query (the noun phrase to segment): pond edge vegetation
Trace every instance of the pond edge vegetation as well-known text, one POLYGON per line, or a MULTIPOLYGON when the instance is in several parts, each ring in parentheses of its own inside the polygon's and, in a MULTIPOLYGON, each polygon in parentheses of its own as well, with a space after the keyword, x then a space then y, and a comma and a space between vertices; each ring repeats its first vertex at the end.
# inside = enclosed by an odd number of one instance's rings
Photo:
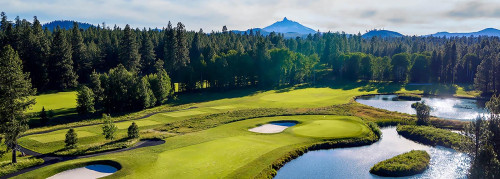
POLYGON ((412 151, 401 154, 380 162, 376 164, 370 169, 370 173, 380 176, 389 177, 398 177, 409 176, 419 174, 424 172, 428 168, 430 161, 430 155, 426 151, 420 150, 412 150, 412 151))

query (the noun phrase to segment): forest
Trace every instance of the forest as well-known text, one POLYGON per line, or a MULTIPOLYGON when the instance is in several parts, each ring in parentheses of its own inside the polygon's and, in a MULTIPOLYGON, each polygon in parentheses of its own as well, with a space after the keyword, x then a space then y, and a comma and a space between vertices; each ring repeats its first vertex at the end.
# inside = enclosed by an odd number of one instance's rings
POLYGON ((252 32, 241 34, 234 33, 224 28, 221 32, 188 31, 180 21, 175 27, 170 22, 164 29, 133 29, 128 25, 123 28, 117 26, 109 27, 105 23, 83 30, 75 23, 73 28, 68 30, 57 28, 53 31, 44 28, 35 16, 32 22, 18 17, 11 21, 2 13, 0 31, 0 47, 11 46, 18 54, 23 63, 23 71, 29 72, 33 87, 39 92, 73 89, 80 84, 90 84, 92 73, 103 74, 121 65, 136 76, 142 77, 165 70, 172 82, 178 84, 178 91, 195 91, 203 88, 218 89, 237 88, 249 86, 269 87, 335 79, 390 81, 414 83, 471 84, 485 96, 500 91, 500 39, 496 37, 463 37, 447 38, 407 36, 399 38, 362 38, 360 34, 351 35, 346 33, 330 32, 310 34, 305 38, 286 38, 281 34, 272 33, 267 36, 252 32))

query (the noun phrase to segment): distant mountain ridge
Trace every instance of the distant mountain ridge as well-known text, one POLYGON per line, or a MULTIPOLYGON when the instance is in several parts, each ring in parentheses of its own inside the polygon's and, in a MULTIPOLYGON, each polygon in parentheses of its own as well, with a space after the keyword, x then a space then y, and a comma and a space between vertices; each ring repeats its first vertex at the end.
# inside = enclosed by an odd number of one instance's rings
POLYGON ((495 36, 500 37, 500 30, 493 28, 487 28, 480 31, 475 32, 463 33, 456 33, 444 32, 440 32, 433 34, 427 35, 425 36, 442 37, 461 37, 465 36, 466 37, 473 36, 477 37, 478 36, 495 36))
POLYGON ((46 27, 51 31, 55 30, 58 25, 61 29, 72 29, 73 27, 73 23, 76 22, 78 23, 79 28, 83 29, 87 29, 91 27, 94 27, 94 25, 88 23, 84 23, 75 21, 67 20, 58 20, 43 24, 42 27, 44 28, 46 27))
POLYGON ((245 31, 232 30, 232 32, 242 34, 246 33, 249 34, 251 30, 254 34, 258 32, 262 35, 268 35, 272 32, 283 34, 285 38, 291 38, 307 36, 308 34, 312 34, 316 33, 316 31, 297 22, 290 20, 288 20, 285 16, 282 21, 278 21, 274 23, 273 24, 263 28, 255 28, 249 29, 245 31))
POLYGON ((362 38, 369 39, 373 37, 387 38, 390 37, 401 37, 405 36, 400 33, 393 31, 385 30, 381 30, 373 29, 375 30, 371 30, 361 36, 364 37, 362 38))

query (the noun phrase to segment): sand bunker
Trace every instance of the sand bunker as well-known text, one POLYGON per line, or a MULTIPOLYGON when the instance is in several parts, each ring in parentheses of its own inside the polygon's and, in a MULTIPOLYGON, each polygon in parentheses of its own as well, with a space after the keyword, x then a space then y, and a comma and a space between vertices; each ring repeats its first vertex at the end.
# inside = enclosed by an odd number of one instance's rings
POLYGON ((292 122, 272 122, 274 123, 266 124, 262 125, 251 129, 249 129, 249 131, 259 133, 267 133, 265 134, 274 133, 279 133, 285 130, 287 128, 296 125, 296 123, 292 122))
POLYGON ((65 171, 52 176, 47 179, 94 179, 103 177, 108 176, 116 172, 117 170, 118 169, 109 165, 103 165, 99 164, 97 165, 89 165, 85 167, 77 168, 65 171))

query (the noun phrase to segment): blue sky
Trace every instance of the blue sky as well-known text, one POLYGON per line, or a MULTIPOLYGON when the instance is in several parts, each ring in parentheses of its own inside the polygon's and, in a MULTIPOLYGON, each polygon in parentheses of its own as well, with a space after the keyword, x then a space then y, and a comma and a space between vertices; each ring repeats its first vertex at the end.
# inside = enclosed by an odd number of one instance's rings
POLYGON ((36 15, 41 22, 48 22, 54 20, 74 20, 96 24, 104 22, 111 26, 115 24, 122 26, 129 24, 133 27, 165 27, 169 20, 174 24, 180 21, 184 23, 189 30, 197 30, 202 27, 205 32, 213 30, 220 30, 224 24, 230 29, 237 30, 245 30, 249 28, 266 26, 285 17, 321 31, 344 31, 348 33, 364 32, 373 28, 392 30, 409 35, 423 35, 441 31, 460 32, 477 31, 489 27, 500 28, 500 0, 245 0, 237 1, 215 0, 77 0, 0 0, 0 11, 5 11, 11 20, 17 16, 31 20, 36 15))

